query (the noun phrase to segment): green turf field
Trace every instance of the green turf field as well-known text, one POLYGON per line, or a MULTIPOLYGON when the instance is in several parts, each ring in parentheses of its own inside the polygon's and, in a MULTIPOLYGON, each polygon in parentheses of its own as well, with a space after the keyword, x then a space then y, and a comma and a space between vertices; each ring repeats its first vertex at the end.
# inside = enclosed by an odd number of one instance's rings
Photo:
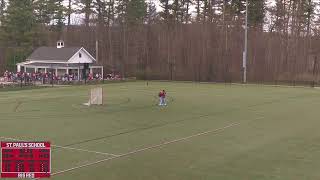
POLYGON ((308 88, 269 87, 271 86, 208 84, 167 82, 150 82, 148 87, 145 82, 111 83, 104 85, 105 106, 97 107, 86 107, 80 104, 88 102, 88 93, 91 86, 79 86, 16 91, 0 92, 0 132, 1 140, 19 139, 32 141, 39 140, 51 141, 54 146, 52 152, 52 179, 57 180, 207 180, 313 180, 320 179, 320 90, 308 88), (167 107, 158 107, 157 93, 162 89, 166 89, 169 103, 167 107))

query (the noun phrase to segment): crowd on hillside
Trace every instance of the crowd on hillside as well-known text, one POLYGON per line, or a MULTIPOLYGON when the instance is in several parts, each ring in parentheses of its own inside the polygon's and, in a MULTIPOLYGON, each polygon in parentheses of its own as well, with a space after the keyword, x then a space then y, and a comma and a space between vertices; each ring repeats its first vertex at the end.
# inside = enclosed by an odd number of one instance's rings
MULTIPOLYGON (((15 72, 5 71, 2 77, 0 77, 0 82, 17 82, 21 81, 28 82, 34 82, 38 81, 44 83, 54 81, 60 81, 64 82, 77 81, 79 80, 78 75, 77 73, 66 74, 62 75, 56 75, 55 73, 49 72, 45 73, 39 72, 32 73, 24 72, 15 72)), ((103 80, 103 78, 102 74, 98 73, 92 73, 88 74, 87 79, 89 81, 99 80, 103 80)), ((106 80, 116 80, 120 79, 120 76, 113 73, 106 76, 106 80)))

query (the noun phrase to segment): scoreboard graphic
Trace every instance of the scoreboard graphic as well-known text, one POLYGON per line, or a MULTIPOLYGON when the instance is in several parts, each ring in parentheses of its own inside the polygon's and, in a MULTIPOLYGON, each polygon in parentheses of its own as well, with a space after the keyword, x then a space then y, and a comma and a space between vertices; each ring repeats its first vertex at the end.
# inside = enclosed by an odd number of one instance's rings
POLYGON ((1 178, 49 178, 51 171, 51 149, 50 142, 1 142, 1 178))

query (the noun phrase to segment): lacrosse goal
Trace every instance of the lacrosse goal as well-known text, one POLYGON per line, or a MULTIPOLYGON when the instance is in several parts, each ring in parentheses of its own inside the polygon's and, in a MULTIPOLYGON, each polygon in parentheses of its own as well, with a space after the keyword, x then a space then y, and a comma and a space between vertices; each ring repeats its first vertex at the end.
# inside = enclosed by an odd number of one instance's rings
POLYGON ((88 103, 84 103, 84 105, 90 106, 91 105, 103 105, 103 88, 101 87, 95 87, 97 88, 92 88, 90 92, 90 98, 88 103))

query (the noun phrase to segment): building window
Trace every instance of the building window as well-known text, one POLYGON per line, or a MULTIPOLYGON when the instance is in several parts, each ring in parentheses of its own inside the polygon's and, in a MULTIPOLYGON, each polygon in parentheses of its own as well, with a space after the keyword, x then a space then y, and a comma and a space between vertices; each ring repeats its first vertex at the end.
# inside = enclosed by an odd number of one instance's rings
POLYGON ((79 58, 83 57, 82 56, 81 52, 80 54, 79 52, 79 58))

